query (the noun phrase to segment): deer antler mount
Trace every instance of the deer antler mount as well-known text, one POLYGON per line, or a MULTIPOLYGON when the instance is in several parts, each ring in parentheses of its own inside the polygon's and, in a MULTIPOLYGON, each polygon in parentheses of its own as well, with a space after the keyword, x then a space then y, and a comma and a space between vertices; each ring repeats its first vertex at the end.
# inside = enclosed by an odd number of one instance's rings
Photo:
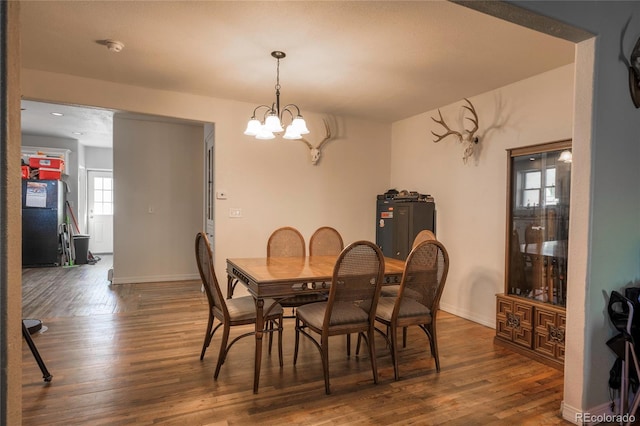
POLYGON ((308 141, 305 138, 297 139, 306 144, 310 150, 311 160, 311 165, 317 165, 318 162, 321 156, 321 150, 325 143, 332 139, 331 130, 327 120, 323 119, 324 124, 326 133, 326 135, 322 141, 315 147, 308 141))
POLYGON ((624 44, 629 25, 632 18, 631 16, 627 21, 623 29, 620 41, 620 58, 627 66, 629 70, 629 84, 632 101, 636 108, 640 108, 640 37, 636 42, 634 47, 628 59, 624 52, 625 52, 624 44))
POLYGON ((640 37, 636 43, 634 48, 630 56, 629 73, 629 78, 630 90, 633 103, 636 108, 640 108, 640 37))
POLYGON ((469 105, 463 105, 463 107, 471 113, 473 117, 464 117, 472 123, 473 127, 471 130, 464 129, 462 133, 451 129, 445 122, 439 109, 438 108, 439 120, 433 117, 432 118, 433 121, 443 126, 445 130, 445 133, 439 134, 432 131, 431 133, 437 138, 433 141, 436 143, 451 135, 457 136, 458 141, 462 143, 464 147, 463 158, 463 162, 466 164, 469 158, 473 156, 475 147, 479 142, 479 138, 475 134, 478 129, 478 117, 473 105, 466 97, 465 100, 469 105))

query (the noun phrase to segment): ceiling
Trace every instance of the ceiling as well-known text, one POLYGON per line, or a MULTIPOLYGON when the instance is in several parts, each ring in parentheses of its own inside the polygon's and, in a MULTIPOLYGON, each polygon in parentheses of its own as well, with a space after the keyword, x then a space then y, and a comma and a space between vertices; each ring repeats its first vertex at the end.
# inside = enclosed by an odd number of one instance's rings
MULTIPOLYGON (((22 64, 24 68, 74 75, 119 83, 247 102, 257 105, 274 102, 276 62, 269 53, 281 49, 288 55, 280 63, 281 102, 298 104, 301 110, 333 115, 345 115, 387 122, 399 120, 471 97, 573 62, 574 44, 481 13, 448 1, 100 1, 21 1, 22 64), (103 43, 106 38, 120 41, 125 45, 120 53, 109 51, 103 43)), ((51 119, 48 106, 23 100, 23 133, 64 135, 87 145, 103 146, 109 134, 113 112, 64 106, 66 121, 51 119), (72 131, 85 133, 73 136, 72 131)))

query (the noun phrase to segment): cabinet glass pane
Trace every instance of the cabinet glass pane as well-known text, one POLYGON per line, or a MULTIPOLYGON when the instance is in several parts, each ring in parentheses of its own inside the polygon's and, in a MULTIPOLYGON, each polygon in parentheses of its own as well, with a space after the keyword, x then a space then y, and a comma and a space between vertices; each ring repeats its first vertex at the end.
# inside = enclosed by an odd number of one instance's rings
POLYGON ((513 150, 509 151, 509 208, 507 249, 509 254, 508 259, 506 293, 561 306, 566 306, 567 239, 568 241, 571 162, 559 159, 562 153, 572 151, 570 142, 542 145, 539 152, 534 148, 513 150))

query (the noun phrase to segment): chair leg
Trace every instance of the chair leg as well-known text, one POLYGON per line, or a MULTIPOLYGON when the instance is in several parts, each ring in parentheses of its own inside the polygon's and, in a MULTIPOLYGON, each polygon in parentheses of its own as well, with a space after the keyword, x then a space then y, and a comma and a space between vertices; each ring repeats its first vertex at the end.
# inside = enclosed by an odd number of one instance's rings
POLYGON ((296 317, 295 332, 295 338, 294 355, 293 364, 296 365, 297 361, 299 345, 299 339, 300 333, 299 328, 301 323, 299 319, 297 318, 296 317))
POLYGON ((433 322, 426 327, 429 331, 429 337, 432 356, 434 357, 436 365, 436 372, 440 372, 439 354, 438 353, 437 340, 435 323, 433 322))
POLYGON ((279 325, 278 334, 278 340, 279 364, 282 369, 283 366, 283 348, 282 344, 283 326, 283 316, 281 316, 280 315, 278 327, 279 325))
POLYGON ((273 338, 274 324, 273 320, 269 321, 268 322, 268 327, 269 331, 268 354, 271 355, 272 349, 273 338))
POLYGON ((347 356, 350 357, 351 353, 351 335, 347 333, 346 338, 347 352, 347 356))
POLYGON ((367 332, 368 337, 367 340, 368 340, 369 354, 370 357, 374 383, 377 384, 378 382, 378 375, 376 359, 375 346, 375 342, 374 329, 372 325, 367 332))
POLYGON ((230 330, 230 326, 226 323, 224 325, 222 340, 220 344, 220 350, 217 363, 216 368, 214 375, 214 379, 215 381, 218 377, 220 369, 225 360, 227 352, 227 346, 229 335, 230 330))
POLYGON ((322 341, 321 348, 321 354, 323 366, 325 386, 325 391, 328 396, 330 393, 329 373, 328 350, 328 337, 323 336, 321 340, 322 341))
MULTIPOLYGON (((390 330, 391 338, 390 351, 394 368, 394 378, 396 381, 399 380, 398 356, 398 331, 397 327, 391 327, 390 330)), ((403 337, 404 339, 404 334, 407 328, 403 326, 403 337)))
POLYGON ((403 348, 406 348, 407 338, 407 331, 408 327, 403 327, 403 348))
POLYGON ((200 360, 203 360, 206 350, 210 344, 212 337, 211 331, 212 329, 214 319, 213 315, 209 312, 209 318, 203 345, 200 357, 200 360))

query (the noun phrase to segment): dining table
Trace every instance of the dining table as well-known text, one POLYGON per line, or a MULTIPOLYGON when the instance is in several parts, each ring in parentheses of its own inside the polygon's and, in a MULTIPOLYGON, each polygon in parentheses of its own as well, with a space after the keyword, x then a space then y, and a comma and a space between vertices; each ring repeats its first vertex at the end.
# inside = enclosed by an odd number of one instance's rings
MULTIPOLYGON (((228 299, 232 297, 235 284, 242 283, 254 298, 256 303, 255 344, 254 375, 253 393, 258 393, 263 343, 262 341, 265 324, 264 299, 269 298, 279 300, 303 294, 322 293, 329 293, 333 271, 338 255, 326 255, 322 256, 290 257, 227 258, 228 299)), ((385 269, 383 285, 400 284, 405 262, 402 260, 384 257, 385 269)))

